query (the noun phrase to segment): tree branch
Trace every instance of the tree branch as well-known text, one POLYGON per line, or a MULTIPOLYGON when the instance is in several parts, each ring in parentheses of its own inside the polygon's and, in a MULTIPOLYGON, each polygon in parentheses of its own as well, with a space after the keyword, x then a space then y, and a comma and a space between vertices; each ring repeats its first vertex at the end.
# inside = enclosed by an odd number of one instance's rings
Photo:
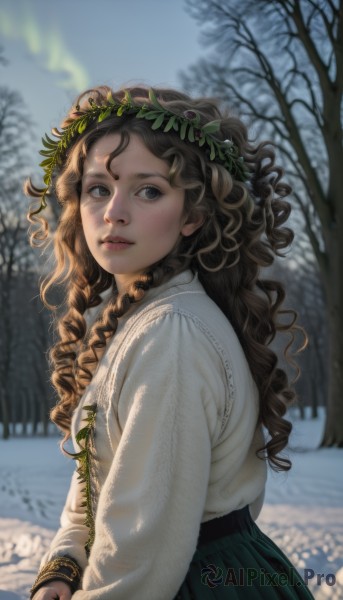
POLYGON ((319 242, 313 230, 312 225, 311 218, 309 212, 309 207, 305 205, 300 196, 297 192, 293 191, 293 195, 295 198, 300 208, 304 218, 306 232, 308 236, 315 255, 317 261, 321 271, 324 275, 327 272, 328 262, 327 254, 321 251, 319 242))
MULTIPOLYGON (((328 36, 333 46, 335 41, 333 33, 333 27, 335 19, 338 15, 337 9, 333 5, 331 2, 331 7, 333 15, 332 21, 330 22, 325 11, 321 7, 318 2, 318 0, 307 0, 309 4, 313 7, 312 15, 319 13, 323 21, 328 36)), ((326 0, 329 4, 328 0, 326 0)), ((308 28, 309 30, 309 25, 308 28)))
POLYGON ((285 8, 285 10, 295 26, 297 31, 298 36, 309 57, 310 61, 317 73, 319 79, 323 88, 332 86, 326 66, 318 52, 316 47, 304 22, 302 13, 301 11, 300 2, 295 2, 290 5, 289 0, 273 0, 274 3, 278 3, 285 8))
POLYGON ((253 115, 255 118, 272 124, 275 129, 283 139, 287 139, 285 133, 276 123, 280 122, 283 123, 282 119, 278 117, 273 115, 269 116, 264 112, 263 113, 258 111, 253 103, 245 97, 241 95, 233 85, 228 82, 222 82, 222 86, 224 85, 225 88, 231 90, 234 94, 235 97, 239 100, 241 104, 246 105, 250 110, 249 116, 253 115))
POLYGON ((309 180, 315 206, 320 219, 325 227, 328 227, 334 217, 326 201, 325 195, 320 182, 316 173, 312 166, 300 135, 297 124, 291 111, 288 103, 283 93, 279 82, 269 61, 263 52, 259 48, 254 36, 246 24, 242 23, 241 24, 250 39, 252 50, 258 61, 266 77, 266 81, 270 87, 279 105, 281 112, 284 116, 286 128, 297 152, 301 165, 309 180))
POLYGON ((309 113, 313 116, 317 124, 319 129, 322 130, 323 128, 323 124, 318 117, 318 116, 314 111, 313 109, 304 99, 300 98, 296 98, 289 102, 289 106, 290 110, 297 104, 304 106, 309 113))

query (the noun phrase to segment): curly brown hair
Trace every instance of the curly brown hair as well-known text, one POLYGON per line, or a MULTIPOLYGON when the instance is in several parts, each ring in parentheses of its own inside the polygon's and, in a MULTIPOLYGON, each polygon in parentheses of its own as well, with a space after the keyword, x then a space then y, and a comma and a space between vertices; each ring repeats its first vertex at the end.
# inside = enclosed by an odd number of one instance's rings
MULTIPOLYGON (((291 425, 284 417, 287 408, 295 396, 285 371, 279 367, 277 355, 269 346, 279 331, 288 332, 291 338, 285 349, 285 357, 291 362, 289 348, 299 327, 296 323, 296 312, 281 308, 286 293, 280 282, 260 277, 261 269, 269 266, 292 242, 293 232, 284 225, 290 215, 290 205, 285 199, 291 188, 282 181, 283 170, 276 165, 273 147, 268 141, 254 146, 248 139, 247 129, 241 120, 222 110, 214 99, 195 99, 174 90, 154 89, 159 103, 180 115, 187 110, 194 110, 200 115, 201 125, 216 119, 220 120, 219 140, 229 139, 236 145, 249 173, 248 182, 237 181, 222 165, 210 160, 205 150, 190 142, 181 140, 176 132, 152 131, 149 123, 129 114, 118 117, 115 113, 99 123, 93 123, 71 145, 53 183, 54 192, 62 208, 54 241, 56 267, 41 285, 41 296, 48 307, 47 293, 54 285, 64 285, 67 290, 65 312, 58 320, 58 340, 51 350, 52 382, 59 396, 58 404, 51 411, 52 421, 69 437, 72 414, 109 341, 115 334, 119 319, 134 303, 139 302, 149 288, 156 287, 187 268, 197 273, 202 285, 233 325, 243 348, 260 395, 260 422, 268 432, 268 441, 258 452, 275 470, 289 470, 291 461, 279 454, 288 443, 291 425), (102 136, 114 132, 120 134, 121 142, 108 158, 108 169, 113 158, 125 149, 132 134, 138 135, 153 155, 165 160, 169 166, 170 185, 185 188, 185 216, 195 218, 202 216, 203 224, 193 235, 181 238, 171 252, 132 283, 125 293, 119 294, 113 277, 96 263, 86 244, 80 217, 80 186, 85 158, 91 147, 102 136), (87 327, 85 312, 103 302, 104 306, 92 327, 87 327), (109 297, 104 303, 101 294, 110 289, 109 297)), ((34 213, 37 208, 33 202, 29 214, 32 246, 48 243, 48 226, 46 219, 34 213)), ((114 92, 105 86, 84 92, 76 101, 82 108, 89 108, 90 96, 99 104, 105 104, 109 91, 117 101, 123 100, 124 90, 114 92)), ((135 103, 149 106, 148 91, 141 86, 128 89, 135 103)), ((28 195, 38 198, 41 192, 29 180, 25 185, 28 195)), ((72 108, 62 126, 66 126, 75 118, 72 108)))

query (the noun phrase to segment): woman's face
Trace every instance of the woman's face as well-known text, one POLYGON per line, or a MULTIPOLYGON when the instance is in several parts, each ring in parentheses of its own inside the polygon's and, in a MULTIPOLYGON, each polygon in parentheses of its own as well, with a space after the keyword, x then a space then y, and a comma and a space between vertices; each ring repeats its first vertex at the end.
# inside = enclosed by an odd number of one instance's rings
POLYGON ((106 271, 113 274, 120 292, 124 291, 128 284, 154 263, 166 256, 174 247, 180 235, 187 236, 192 234, 200 224, 187 221, 184 215, 184 190, 171 187, 168 177, 169 173, 169 165, 151 153, 137 135, 131 135, 129 143, 125 150, 110 163, 111 174, 107 171, 106 164, 109 155, 120 143, 120 134, 111 134, 101 138, 91 147, 84 164, 80 205, 82 225, 86 241, 90 251, 97 263, 106 271))

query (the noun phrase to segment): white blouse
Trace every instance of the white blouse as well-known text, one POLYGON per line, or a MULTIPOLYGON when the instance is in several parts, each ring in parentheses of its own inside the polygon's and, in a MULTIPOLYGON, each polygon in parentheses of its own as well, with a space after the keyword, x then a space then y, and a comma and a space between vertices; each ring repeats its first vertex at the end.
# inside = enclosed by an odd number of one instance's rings
POLYGON ((95 450, 92 473, 95 538, 88 560, 84 548, 88 535, 80 492, 82 488, 75 473, 61 518, 61 525, 42 564, 58 555, 68 555, 76 559, 84 571, 82 589, 74 593, 72 600, 172 600, 183 582, 196 547, 200 524, 248 505, 255 520, 261 508, 266 478, 266 463, 254 454, 264 444, 261 428, 257 426, 259 407, 258 392, 239 341, 230 323, 204 291, 196 276, 187 270, 160 287, 148 291, 143 300, 120 319, 118 329, 101 360, 94 376, 74 414, 72 428, 76 452, 75 434, 83 425, 81 419, 86 416, 81 406, 96 403, 95 450))

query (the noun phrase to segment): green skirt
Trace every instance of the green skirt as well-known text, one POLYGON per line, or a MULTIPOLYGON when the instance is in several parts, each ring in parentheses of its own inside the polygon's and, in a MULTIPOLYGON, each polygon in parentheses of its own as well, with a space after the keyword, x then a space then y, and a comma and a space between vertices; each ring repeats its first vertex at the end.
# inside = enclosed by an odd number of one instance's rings
POLYGON ((227 517, 222 518, 223 527, 221 533, 217 532, 220 525, 221 517, 203 525, 208 527, 210 535, 202 535, 201 529, 197 549, 194 555, 185 579, 177 595, 174 600, 213 600, 217 599, 244 600, 313 600, 313 596, 293 565, 283 553, 257 526, 251 517, 248 507, 230 514, 234 517, 227 529, 227 517), (210 523, 214 523, 214 535, 211 529, 210 523))

